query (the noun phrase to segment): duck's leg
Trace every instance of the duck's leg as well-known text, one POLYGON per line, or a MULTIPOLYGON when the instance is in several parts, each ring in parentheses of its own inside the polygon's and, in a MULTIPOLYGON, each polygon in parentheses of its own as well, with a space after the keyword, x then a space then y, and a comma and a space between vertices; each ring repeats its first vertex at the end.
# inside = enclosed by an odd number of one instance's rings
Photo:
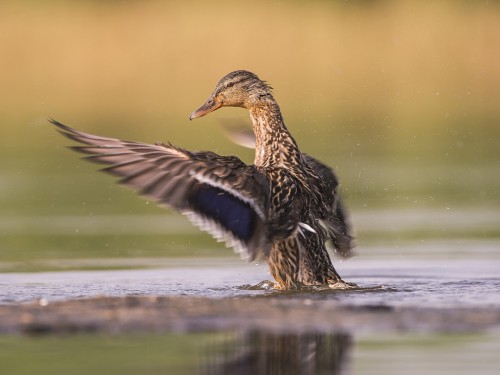
POLYGON ((270 272, 276 282, 274 287, 278 290, 298 289, 301 285, 299 278, 300 256, 298 247, 295 239, 287 239, 287 240, 275 242, 267 259, 270 272))
POLYGON ((329 270, 327 283, 330 289, 345 289, 358 288, 357 284, 351 282, 347 282, 342 279, 333 266, 332 264, 329 270))
POLYGON ((298 239, 300 239, 300 247, 302 250, 300 276, 303 284, 309 286, 327 286, 333 289, 345 289, 357 287, 357 284, 345 282, 338 273, 334 267, 324 243, 324 239, 319 236, 312 233, 306 233, 298 239), (315 249, 315 251, 307 251, 307 249, 315 249))
POLYGON ((324 239, 318 234, 309 232, 305 232, 300 236, 298 240, 301 251, 301 260, 300 275, 303 285, 316 286, 329 284, 334 283, 342 279, 340 277, 334 268, 328 253, 324 245, 324 239))

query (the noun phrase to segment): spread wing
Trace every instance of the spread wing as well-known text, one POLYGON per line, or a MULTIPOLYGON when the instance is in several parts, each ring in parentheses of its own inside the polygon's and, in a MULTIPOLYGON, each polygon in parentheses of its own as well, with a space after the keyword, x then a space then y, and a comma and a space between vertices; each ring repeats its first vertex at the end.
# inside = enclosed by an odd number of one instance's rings
POLYGON ((337 189, 339 183, 334 171, 326 165, 309 155, 303 154, 304 157, 309 166, 313 169, 323 182, 323 190, 322 195, 325 200, 328 207, 327 213, 321 222, 327 231, 329 239, 331 240, 334 247, 342 257, 349 257, 353 255, 352 251, 355 246, 353 233, 353 229, 348 219, 347 212, 344 207, 337 189))
POLYGON ((235 157, 225 157, 209 152, 192 152, 167 144, 148 144, 98 136, 77 131, 54 120, 49 121, 57 127, 59 132, 82 145, 71 147, 75 151, 86 154, 86 160, 109 165, 104 171, 120 178, 119 183, 138 191, 139 194, 164 206, 174 209, 188 217, 194 225, 210 233, 213 237, 238 251, 243 258, 252 260, 262 255, 267 255, 270 249, 270 245, 266 232, 266 218, 268 194, 267 180, 255 167, 244 164, 241 160, 235 157))

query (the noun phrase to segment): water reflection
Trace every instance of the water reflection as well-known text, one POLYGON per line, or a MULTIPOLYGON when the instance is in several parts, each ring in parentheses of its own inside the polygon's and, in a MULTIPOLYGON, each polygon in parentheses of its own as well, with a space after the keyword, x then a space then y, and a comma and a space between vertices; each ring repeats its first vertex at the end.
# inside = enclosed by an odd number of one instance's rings
POLYGON ((341 374, 346 372, 347 363, 352 344, 352 338, 350 334, 344 333, 277 333, 258 331, 225 334, 222 339, 216 340, 207 351, 207 359, 203 367, 202 374, 206 375, 225 374, 251 375, 258 374, 262 375, 295 374, 299 375, 314 374, 341 374))

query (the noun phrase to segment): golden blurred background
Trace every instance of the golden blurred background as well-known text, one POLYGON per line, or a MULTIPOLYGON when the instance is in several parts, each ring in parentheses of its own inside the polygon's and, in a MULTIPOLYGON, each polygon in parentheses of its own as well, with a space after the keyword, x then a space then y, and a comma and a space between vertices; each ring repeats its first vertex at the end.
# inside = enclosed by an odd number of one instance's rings
MULTIPOLYGON (((28 236, 29 228, 49 228, 54 217, 105 215, 165 214, 116 186, 110 178, 95 172, 96 166, 79 161, 77 156, 64 149, 69 141, 60 137, 45 120, 50 117, 84 131, 143 142, 168 141, 183 147, 236 155, 251 163, 253 153, 229 142, 221 126, 221 119, 249 123, 247 112, 240 109, 225 109, 190 123, 187 116, 206 100, 219 78, 235 69, 251 70, 272 85, 288 126, 302 148, 336 168, 340 177, 344 196, 353 210, 400 208, 404 209, 472 207, 499 208, 500 178, 500 1, 260 1, 236 3, 231 1, 44 1, 0 2, 0 208, 2 248, 26 250, 41 239, 28 236)), ((61 246, 51 242, 50 248, 61 246)))

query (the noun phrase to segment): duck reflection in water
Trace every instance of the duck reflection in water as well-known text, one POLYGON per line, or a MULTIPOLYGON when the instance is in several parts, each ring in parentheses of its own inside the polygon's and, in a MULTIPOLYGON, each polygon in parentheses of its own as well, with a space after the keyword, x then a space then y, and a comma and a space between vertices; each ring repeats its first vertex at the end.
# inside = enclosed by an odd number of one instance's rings
POLYGON ((207 354, 207 359, 202 370, 202 374, 207 375, 225 374, 252 375, 277 375, 342 374, 346 373, 349 352, 352 345, 352 337, 345 333, 274 333, 259 331, 251 331, 240 333, 232 333, 212 345, 207 354))

